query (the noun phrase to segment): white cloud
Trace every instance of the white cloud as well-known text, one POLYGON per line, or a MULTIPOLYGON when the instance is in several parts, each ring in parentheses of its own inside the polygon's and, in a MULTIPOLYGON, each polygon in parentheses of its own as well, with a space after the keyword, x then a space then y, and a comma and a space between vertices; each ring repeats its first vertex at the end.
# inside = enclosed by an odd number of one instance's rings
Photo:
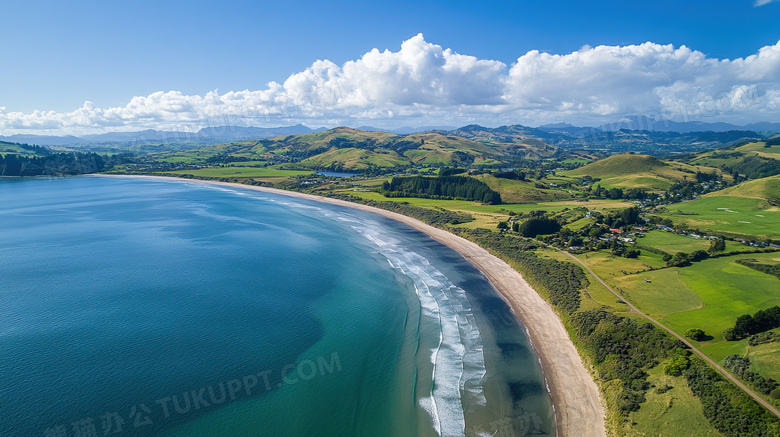
POLYGON ((403 42, 398 52, 373 50, 341 66, 322 59, 280 83, 271 82, 263 89, 224 92, 212 91, 202 96, 172 91, 133 97, 125 106, 101 108, 89 102, 70 112, 38 111, 23 113, 0 108, 0 133, 92 133, 110 130, 136 130, 140 129, 195 130, 205 127, 231 124, 265 126, 305 123, 313 126, 346 124, 411 125, 482 123, 492 125, 512 123, 535 124, 560 121, 584 124, 596 124, 635 114, 660 114, 673 119, 704 119, 744 122, 773 120, 780 103, 780 43, 762 48, 754 55, 733 60, 712 58, 684 46, 661 45, 649 42, 640 45, 583 47, 575 52, 562 55, 530 51, 509 66, 501 62, 466 56, 425 41, 421 34, 403 42))
POLYGON ((756 7, 762 6, 779 0, 755 0, 754 5, 756 7))

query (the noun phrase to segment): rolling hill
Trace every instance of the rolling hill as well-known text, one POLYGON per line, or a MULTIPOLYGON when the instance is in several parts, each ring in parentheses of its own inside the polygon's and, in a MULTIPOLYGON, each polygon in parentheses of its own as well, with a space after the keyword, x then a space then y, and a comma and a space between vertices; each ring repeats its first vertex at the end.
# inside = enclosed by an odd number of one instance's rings
POLYGON ((299 124, 292 126, 268 128, 245 126, 209 126, 196 131, 161 131, 150 129, 139 131, 119 132, 85 135, 78 137, 70 135, 62 136, 56 136, 25 134, 17 134, 9 136, 0 136, 0 141, 6 141, 53 146, 79 146, 108 144, 121 145, 166 144, 212 145, 232 141, 251 139, 260 139, 269 138, 280 135, 285 135, 318 132, 326 129, 320 128, 313 129, 299 124))
POLYGON ((740 173, 749 178, 760 178, 780 174, 780 140, 775 139, 766 141, 743 143, 724 148, 702 152, 677 158, 679 161, 694 165, 701 165, 724 168, 740 173))
POLYGON ((524 181, 499 178, 488 174, 483 174, 471 176, 485 183, 492 189, 500 193, 503 200, 508 203, 526 203, 549 202, 571 200, 575 198, 575 196, 565 191, 540 188, 536 187, 535 183, 531 181, 524 181))
POLYGON ((482 163, 494 163, 507 157, 507 150, 462 138, 442 135, 437 133, 422 133, 407 135, 401 135, 378 131, 368 132, 345 127, 340 127, 319 133, 287 136, 262 141, 263 147, 274 155, 294 158, 304 158, 295 165, 309 168, 324 169, 363 170, 372 166, 387 168, 404 166, 412 164, 425 165, 437 164, 448 165, 478 165, 482 163))
POLYGON ((707 194, 704 198, 713 197, 734 197, 758 199, 766 203, 764 207, 766 210, 780 207, 780 174, 774 176, 747 181, 731 187, 722 190, 707 194))
MULTIPOLYGON (((363 131, 346 127, 340 127, 322 132, 279 136, 269 139, 240 141, 197 149, 183 153, 179 152, 159 155, 160 160, 193 164, 223 163, 249 161, 261 161, 280 165, 285 168, 320 170, 365 170, 373 168, 395 168, 417 165, 480 166, 507 162, 535 150, 543 151, 546 145, 526 144, 521 147, 503 144, 487 144, 460 137, 431 132, 403 135, 377 131, 363 131)), ((544 152, 535 153, 537 157, 544 152)))
POLYGON ((626 153, 611 156, 568 172, 561 172, 562 175, 573 177, 589 176, 600 179, 599 184, 604 187, 635 188, 642 188, 654 191, 666 190, 677 181, 695 180, 697 171, 704 173, 720 172, 719 170, 708 167, 691 165, 677 162, 669 163, 652 156, 626 153))
POLYGON ((755 141, 764 139, 766 134, 745 130, 707 131, 711 124, 693 125, 684 124, 686 128, 679 132, 657 129, 660 125, 655 125, 637 124, 623 121, 596 127, 578 127, 565 124, 546 125, 535 128, 518 125, 503 126, 495 128, 488 128, 477 125, 471 125, 448 131, 438 131, 444 135, 457 136, 487 143, 528 144, 535 141, 537 148, 540 144, 545 144, 554 152, 572 151, 576 150, 607 154, 633 152, 657 156, 693 152, 727 146, 740 141, 750 140, 755 141))
POLYGON ((46 147, 10 142, 6 142, 0 141, 0 155, 9 154, 36 156, 42 156, 47 155, 52 151, 46 147))

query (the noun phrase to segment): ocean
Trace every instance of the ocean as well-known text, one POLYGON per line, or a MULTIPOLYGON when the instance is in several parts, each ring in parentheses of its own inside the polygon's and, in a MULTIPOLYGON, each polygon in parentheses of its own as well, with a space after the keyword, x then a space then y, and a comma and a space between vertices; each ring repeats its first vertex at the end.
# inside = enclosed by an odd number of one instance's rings
POLYGON ((553 411, 540 366, 523 327, 482 274, 457 253, 408 226, 368 212, 247 189, 180 180, 88 176, 67 178, 0 180, 0 414, 0 436, 14 436, 372 436, 555 435, 553 411))

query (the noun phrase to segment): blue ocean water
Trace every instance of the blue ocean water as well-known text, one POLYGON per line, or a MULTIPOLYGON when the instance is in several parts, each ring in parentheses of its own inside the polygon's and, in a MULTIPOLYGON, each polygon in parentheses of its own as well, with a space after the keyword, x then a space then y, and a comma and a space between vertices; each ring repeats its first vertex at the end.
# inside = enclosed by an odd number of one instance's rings
POLYGON ((554 433, 550 405, 539 365, 521 327, 484 277, 458 254, 405 225, 361 211, 233 187, 160 179, 80 177, 59 179, 10 179, 0 181, 0 408, 0 436, 194 436, 363 435, 370 436, 453 435, 491 435, 510 426, 516 435, 554 433))

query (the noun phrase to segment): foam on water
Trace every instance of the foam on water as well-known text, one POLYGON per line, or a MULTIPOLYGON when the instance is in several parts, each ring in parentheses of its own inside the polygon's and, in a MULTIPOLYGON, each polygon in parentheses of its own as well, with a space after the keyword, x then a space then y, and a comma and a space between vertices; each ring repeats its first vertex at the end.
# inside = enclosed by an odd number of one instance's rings
POLYGON ((370 220, 342 211, 336 212, 319 206, 270 197, 263 197, 264 200, 299 209, 315 210, 320 214, 344 223, 378 247, 379 253, 387 259, 390 265, 412 281, 421 306, 421 319, 418 323, 418 337, 425 335, 438 335, 438 345, 430 349, 431 377, 433 383, 427 395, 416 401, 430 416, 432 426, 440 436, 462 436, 466 427, 464 411, 464 405, 487 405, 482 385, 486 372, 482 340, 468 297, 463 289, 455 285, 423 256, 403 246, 401 242, 389 235, 377 221, 370 220), (423 332, 434 326, 438 328, 435 333, 423 332))
POLYGON ((417 400, 418 405, 426 411, 437 434, 444 436, 462 436, 466 427, 464 408, 474 405, 484 406, 487 402, 483 390, 483 380, 487 373, 483 352, 482 337, 466 292, 456 285, 422 255, 411 250, 389 234, 379 222, 344 211, 337 212, 311 204, 288 201, 282 198, 258 196, 262 200, 277 203, 296 209, 313 210, 319 214, 344 223, 377 247, 379 254, 386 258, 390 266, 411 280, 414 286, 421 310, 418 322, 418 354, 428 354, 432 384, 426 396, 420 396, 417 400), (437 346, 420 350, 420 340, 424 336, 437 346))
POLYGON ((433 426, 439 435, 446 436, 462 435, 465 428, 464 405, 485 405, 486 401, 481 384, 486 373, 481 336, 468 298, 464 290, 456 286, 424 257, 406 248, 397 240, 385 233, 377 222, 362 220, 340 214, 339 219, 350 223, 351 227, 376 245, 382 255, 386 257, 391 266, 412 280, 422 308, 423 327, 438 326, 439 345, 429 351, 433 384, 428 396, 418 399, 419 405, 428 412, 433 426))

